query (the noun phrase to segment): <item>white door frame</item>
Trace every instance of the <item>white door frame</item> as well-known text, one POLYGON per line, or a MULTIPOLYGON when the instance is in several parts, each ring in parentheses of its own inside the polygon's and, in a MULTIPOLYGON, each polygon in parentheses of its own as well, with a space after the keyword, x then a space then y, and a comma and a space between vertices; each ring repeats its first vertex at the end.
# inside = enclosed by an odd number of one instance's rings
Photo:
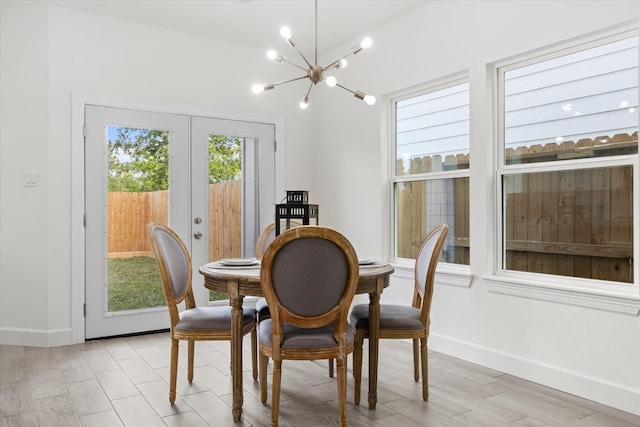
POLYGON ((170 189, 168 206, 170 225, 187 244, 191 242, 189 223, 191 198, 189 193, 190 185, 190 159, 189 116, 91 105, 85 107, 85 161, 90 166, 85 168, 85 281, 85 338, 89 339, 131 333, 168 329, 170 325, 166 306, 146 307, 139 309, 110 312, 108 291, 113 284, 107 280, 109 243, 105 233, 109 226, 107 203, 108 198, 107 131, 109 126, 154 129, 168 132, 170 189))
POLYGON ((72 92, 71 128, 72 139, 71 178, 72 193, 71 198, 71 305, 72 311, 71 316, 72 338, 74 343, 85 342, 84 306, 85 300, 85 232, 84 223, 85 197, 84 170, 85 166, 84 155, 84 109, 87 104, 109 107, 196 116, 212 117, 224 119, 266 123, 275 125, 275 137, 278 147, 275 158, 276 168, 275 182, 276 194, 282 194, 284 190, 284 116, 257 112, 236 111, 205 106, 171 103, 158 103, 153 101, 78 92, 72 92))

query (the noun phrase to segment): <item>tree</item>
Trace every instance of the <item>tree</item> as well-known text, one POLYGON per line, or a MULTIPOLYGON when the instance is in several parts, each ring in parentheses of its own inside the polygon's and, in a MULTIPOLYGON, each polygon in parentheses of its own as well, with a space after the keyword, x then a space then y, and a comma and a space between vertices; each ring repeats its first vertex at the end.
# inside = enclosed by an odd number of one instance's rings
MULTIPOLYGON (((108 190, 115 192, 142 192, 164 190, 168 189, 169 177, 169 132, 161 130, 126 128, 121 126, 117 131, 115 140, 109 141, 108 150, 108 190)), ((210 135, 208 140, 209 176, 209 183, 216 183, 241 179, 242 149, 242 138, 210 135)))
POLYGON ((109 148, 109 180, 108 187, 110 191, 142 192, 164 190, 168 189, 169 159, 169 145, 168 132, 161 130, 124 128, 118 128, 116 141, 110 141, 109 148))
POLYGON ((229 137, 218 135, 209 135, 209 183, 214 183, 238 180, 241 178, 242 147, 242 139, 235 137, 229 137))

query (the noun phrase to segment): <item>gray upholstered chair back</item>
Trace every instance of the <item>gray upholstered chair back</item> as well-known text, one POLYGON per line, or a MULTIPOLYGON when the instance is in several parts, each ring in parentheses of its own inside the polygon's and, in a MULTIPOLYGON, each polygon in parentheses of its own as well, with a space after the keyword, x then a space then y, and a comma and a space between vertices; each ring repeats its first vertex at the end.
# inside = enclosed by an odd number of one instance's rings
POLYGON ((318 327, 327 325, 340 319, 346 323, 349 305, 354 297, 359 272, 356 254, 350 242, 338 232, 329 228, 317 226, 300 226, 286 231, 276 238, 268 248, 262 260, 261 273, 261 284, 269 305, 275 323, 286 322, 301 327, 318 327), (310 318, 314 319, 311 324, 307 323, 310 318))
POLYGON ((274 289, 282 306, 293 313, 302 316, 317 316, 327 312, 337 305, 345 290, 349 273, 349 268, 346 257, 342 249, 334 243, 319 237, 298 239, 289 242, 278 251, 274 258, 271 270, 274 289))
POLYGON ((166 293, 170 292, 171 295, 166 295, 168 304, 170 304, 172 298, 177 303, 181 302, 190 290, 192 275, 188 251, 181 240, 172 230, 165 226, 158 224, 150 225, 149 230, 152 240, 156 257, 166 293))

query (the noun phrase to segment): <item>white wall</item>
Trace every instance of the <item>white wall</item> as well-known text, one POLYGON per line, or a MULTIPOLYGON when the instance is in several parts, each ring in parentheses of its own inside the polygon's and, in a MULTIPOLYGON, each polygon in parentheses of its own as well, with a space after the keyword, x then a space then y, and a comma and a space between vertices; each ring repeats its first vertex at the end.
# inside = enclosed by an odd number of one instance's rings
POLYGON ((1 5, 1 91, 2 95, 1 128, 0 259, 0 343, 43 345, 67 345, 72 339, 72 231, 72 92, 172 106, 188 114, 193 106, 197 111, 234 111, 259 115, 263 113, 282 117, 285 129, 284 141, 278 141, 281 148, 285 149, 283 187, 314 190, 313 162, 310 132, 313 127, 313 116, 297 109, 297 102, 287 102, 299 95, 286 88, 257 98, 250 90, 251 84, 273 74, 273 64, 266 59, 263 49, 204 38, 56 7, 26 6, 13 2, 11 6, 1 5), (39 171, 39 187, 24 187, 24 171, 39 171))
MULTIPOLYGON (((481 277, 493 271, 488 249, 494 240, 494 178, 490 167, 494 162, 492 94, 488 87, 487 67, 493 62, 633 20, 638 21, 640 6, 639 2, 587 1, 528 2, 524 1, 435 1, 372 32, 374 47, 350 61, 349 67, 340 76, 348 87, 388 97, 401 90, 461 72, 468 72, 471 85, 471 271, 473 279, 469 289, 437 284, 432 305, 431 348, 636 413, 640 413, 640 318, 636 316, 489 293, 481 277)), ((323 96, 324 103, 317 119, 317 192, 324 222, 348 231, 357 249, 371 256, 387 255, 386 238, 388 211, 386 174, 388 134, 380 131, 382 113, 388 105, 382 98, 374 111, 355 108, 337 93, 323 96)), ((382 296, 382 302, 409 303, 410 280, 396 278, 382 296)), ((635 242, 640 239, 636 229, 635 242)))
MULTIPOLYGON (((491 172, 474 166, 493 162, 491 95, 486 88, 488 63, 640 17, 639 2, 590 1, 542 2, 429 2, 427 5, 370 33, 376 45, 353 59, 339 77, 345 86, 378 95, 379 103, 371 109, 339 89, 316 88, 311 112, 297 111, 298 87, 278 89, 278 93, 254 99, 247 85, 273 74, 262 50, 42 5, 1 7, 0 112, 0 343, 18 343, 26 339, 39 346, 70 343, 71 331, 71 91, 140 99, 146 101, 279 114, 284 117, 286 150, 284 188, 309 190, 312 201, 320 204, 321 224, 339 228, 352 240, 361 257, 387 257, 385 242, 388 217, 386 172, 387 136, 382 122, 385 95, 450 74, 468 70, 471 78, 471 135, 473 159, 471 172, 471 242, 493 240, 493 185, 491 172), (36 169, 41 176, 38 188, 23 187, 23 172, 36 169)), ((434 297, 430 344, 432 348, 640 414, 640 319, 636 317, 489 293, 480 277, 492 271, 484 245, 473 244, 471 256, 473 280, 470 289, 438 285, 434 297)), ((382 300, 409 302, 410 281, 396 277, 382 300)), ((332 59, 349 50, 354 41, 350 41, 324 59, 332 59)))

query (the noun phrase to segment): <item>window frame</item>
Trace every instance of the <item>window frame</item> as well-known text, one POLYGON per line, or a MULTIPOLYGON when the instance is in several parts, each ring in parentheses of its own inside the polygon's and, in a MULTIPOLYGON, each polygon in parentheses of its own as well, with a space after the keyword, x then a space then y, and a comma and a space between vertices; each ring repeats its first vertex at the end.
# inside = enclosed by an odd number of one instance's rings
MULTIPOLYGON (((398 232, 396 186, 401 183, 412 182, 421 182, 466 177, 470 179, 470 168, 447 171, 441 171, 408 175, 397 175, 397 106, 398 102, 417 97, 429 93, 466 83, 471 91, 470 78, 468 72, 459 73, 396 92, 390 96, 388 105, 389 141, 388 147, 389 159, 389 211, 390 221, 388 245, 390 260, 396 271, 394 276, 414 280, 414 273, 415 259, 399 257, 397 255, 397 240, 398 232)), ((457 264, 439 261, 436 272, 436 282, 440 284, 466 288, 470 287, 472 277, 469 264, 457 264)))
POLYGON ((545 48, 539 51, 530 52, 492 64, 495 103, 494 107, 494 124, 496 132, 496 165, 494 178, 495 190, 495 244, 493 274, 483 277, 489 291, 504 294, 595 308, 615 312, 636 315, 640 312, 640 267, 638 261, 634 263, 633 275, 634 279, 633 283, 628 283, 537 273, 508 270, 503 266, 504 252, 504 234, 505 228, 503 182, 504 177, 510 175, 563 170, 591 169, 609 167, 631 166, 634 188, 632 204, 633 208, 633 260, 640 259, 640 242, 638 238, 640 223, 640 197, 637 190, 640 184, 640 153, 607 157, 565 160, 543 163, 505 164, 504 73, 511 70, 631 37, 640 37, 637 27, 629 27, 621 31, 595 35, 545 48))

